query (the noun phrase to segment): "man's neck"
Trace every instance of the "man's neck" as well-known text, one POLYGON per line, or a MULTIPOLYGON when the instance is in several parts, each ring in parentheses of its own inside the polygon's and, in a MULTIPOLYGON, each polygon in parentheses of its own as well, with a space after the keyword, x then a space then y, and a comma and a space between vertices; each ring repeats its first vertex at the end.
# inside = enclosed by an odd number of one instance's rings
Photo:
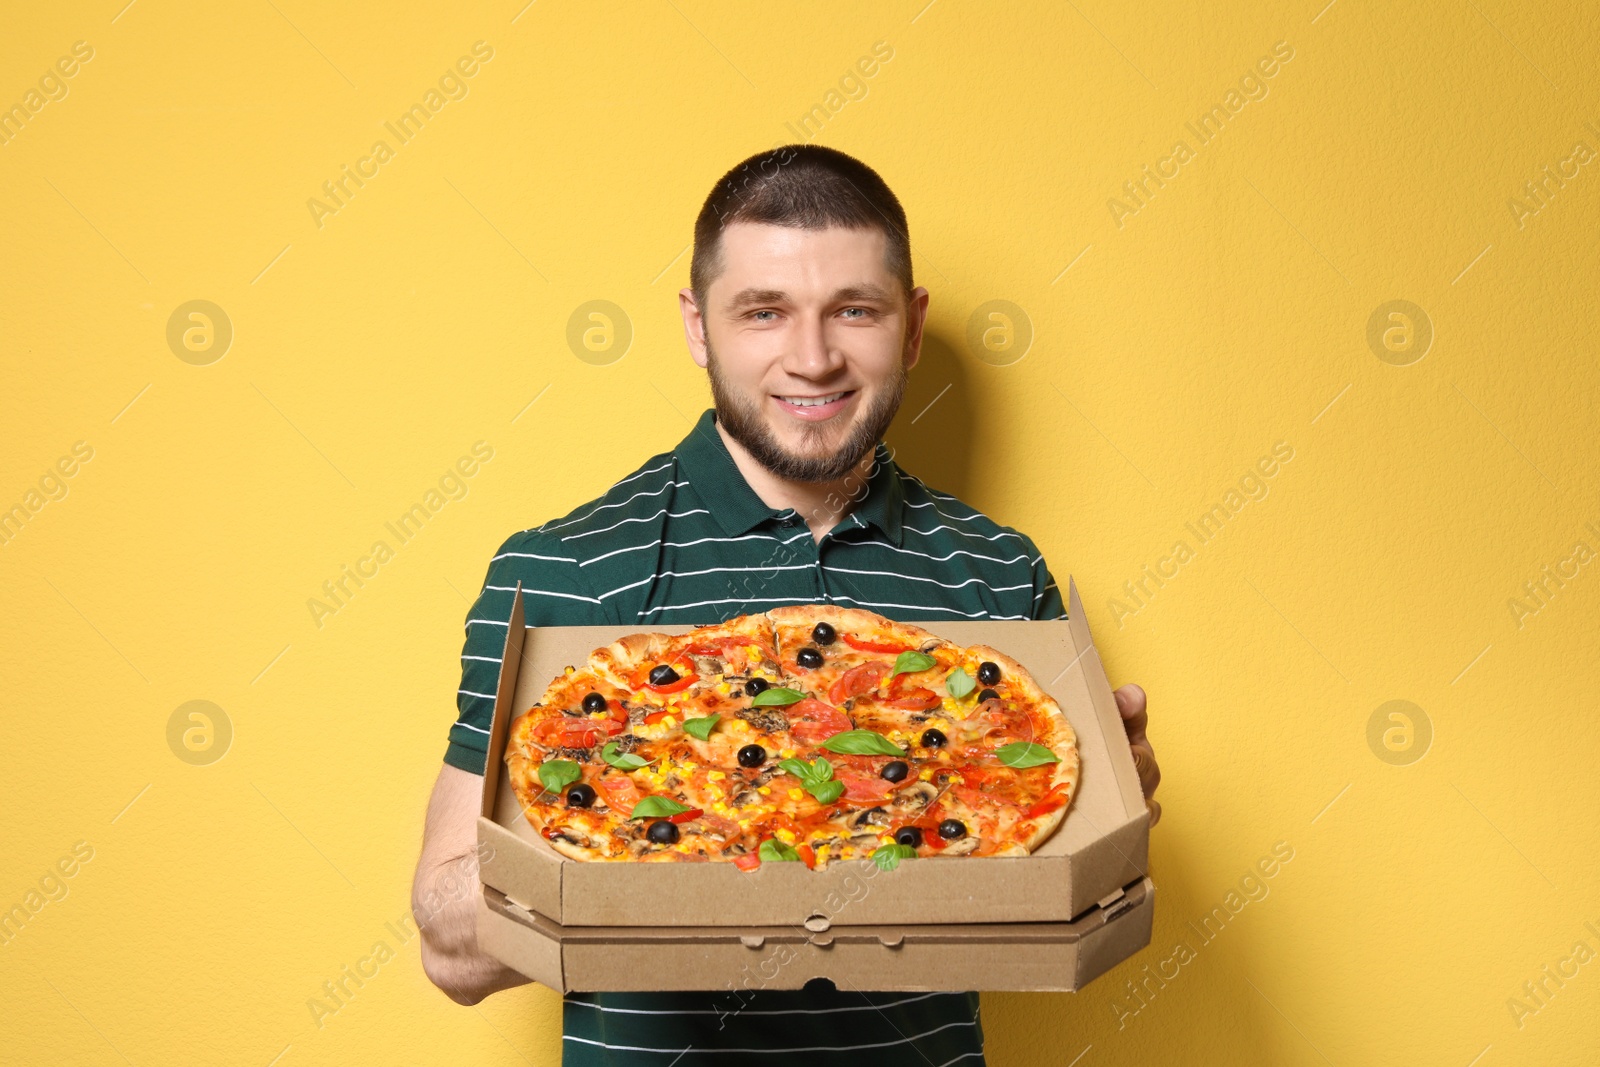
POLYGON ((781 478, 763 466, 717 422, 716 428, 741 475, 760 499, 774 509, 792 508, 805 520, 815 541, 819 541, 863 499, 874 461, 874 453, 871 449, 852 470, 840 478, 829 482, 802 482, 781 478))

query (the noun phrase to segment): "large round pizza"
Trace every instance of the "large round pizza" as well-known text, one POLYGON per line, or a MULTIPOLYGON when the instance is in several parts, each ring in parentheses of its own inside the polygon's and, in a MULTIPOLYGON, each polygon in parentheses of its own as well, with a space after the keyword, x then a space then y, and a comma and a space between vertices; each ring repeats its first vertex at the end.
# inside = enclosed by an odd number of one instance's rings
POLYGON ((505 754, 511 783, 530 823, 562 854, 577 860, 726 861, 751 871, 763 862, 798 861, 816 869, 837 860, 871 858, 886 870, 913 856, 1025 856, 1055 831, 1075 794, 1080 764, 1074 731, 1057 704, 1019 663, 993 647, 956 645, 914 625, 895 622, 871 612, 822 604, 785 607, 672 636, 647 632, 625 636, 554 678, 537 704, 513 723, 505 754))

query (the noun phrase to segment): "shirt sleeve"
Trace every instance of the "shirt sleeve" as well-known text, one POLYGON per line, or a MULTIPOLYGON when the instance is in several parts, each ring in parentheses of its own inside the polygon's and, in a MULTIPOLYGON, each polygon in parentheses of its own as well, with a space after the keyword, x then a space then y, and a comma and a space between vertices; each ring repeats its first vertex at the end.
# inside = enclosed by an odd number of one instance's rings
POLYGON ((1032 578, 1033 590, 1030 617, 1035 620, 1055 620, 1068 618, 1068 613, 1062 593, 1041 553, 1031 540, 1024 538, 1032 561, 1032 578))
POLYGON ((516 585, 522 582, 526 622, 531 625, 587 625, 600 623, 600 601, 589 592, 574 553, 555 537, 532 530, 513 535, 501 547, 490 562, 482 589, 466 615, 461 680, 457 695, 458 716, 450 728, 445 763, 474 774, 484 774, 490 725, 516 585))

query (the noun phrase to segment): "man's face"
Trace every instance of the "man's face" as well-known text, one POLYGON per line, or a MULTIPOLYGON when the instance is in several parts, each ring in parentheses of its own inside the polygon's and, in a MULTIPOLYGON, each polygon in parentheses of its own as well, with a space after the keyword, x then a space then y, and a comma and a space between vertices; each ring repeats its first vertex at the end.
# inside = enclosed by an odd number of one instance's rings
POLYGON ((901 401, 906 373, 918 360, 928 291, 918 287, 908 301, 885 263, 886 238, 881 231, 833 228, 817 231, 761 224, 735 223, 723 232, 723 270, 706 292, 706 309, 697 308, 688 289, 679 294, 694 361, 708 370, 719 424, 766 468, 787 480, 829 482, 847 474, 885 433, 901 401))

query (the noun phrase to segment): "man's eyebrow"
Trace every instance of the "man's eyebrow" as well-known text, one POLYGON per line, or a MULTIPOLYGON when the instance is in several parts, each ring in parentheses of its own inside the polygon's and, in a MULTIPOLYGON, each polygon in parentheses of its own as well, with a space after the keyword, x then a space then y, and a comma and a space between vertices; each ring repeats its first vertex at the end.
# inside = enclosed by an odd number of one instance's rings
MULTIPOLYGON (((735 312, 750 307, 765 304, 783 303, 789 300, 788 294, 781 290, 756 288, 752 287, 741 291, 730 298, 726 306, 727 311, 735 312)), ((868 283, 860 285, 848 286, 835 291, 832 297, 833 302, 858 300, 865 301, 891 302, 893 298, 889 291, 877 285, 868 283)))

